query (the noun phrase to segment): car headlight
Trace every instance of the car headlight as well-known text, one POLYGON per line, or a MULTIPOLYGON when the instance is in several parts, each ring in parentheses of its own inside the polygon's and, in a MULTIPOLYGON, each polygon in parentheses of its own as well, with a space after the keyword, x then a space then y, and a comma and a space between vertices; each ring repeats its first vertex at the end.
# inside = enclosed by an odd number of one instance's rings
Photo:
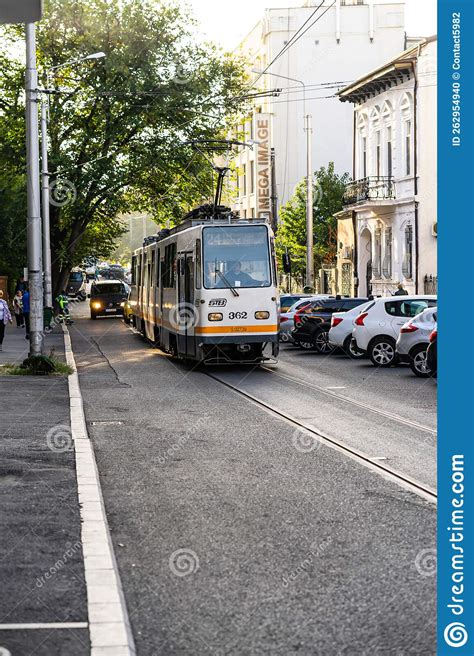
POLYGON ((125 306, 125 302, 123 300, 120 304, 120 307, 124 307, 125 306))
POLYGON ((92 302, 92 307, 95 309, 100 309, 101 307, 101 303, 97 301, 93 301, 95 302, 92 302))
POLYGON ((269 318, 270 314, 268 311, 256 311, 254 317, 255 315, 255 319, 261 320, 265 320, 269 318))
POLYGON ((211 321, 222 321, 223 317, 223 314, 221 313, 209 313, 208 316, 208 320, 211 321))

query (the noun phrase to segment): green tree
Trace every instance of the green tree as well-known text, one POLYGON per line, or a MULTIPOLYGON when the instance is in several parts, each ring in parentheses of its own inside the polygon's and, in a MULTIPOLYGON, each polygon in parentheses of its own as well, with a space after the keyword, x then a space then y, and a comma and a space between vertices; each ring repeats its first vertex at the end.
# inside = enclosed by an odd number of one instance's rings
MULTIPOLYGON (((318 268, 324 264, 332 263, 335 259, 337 250, 337 221, 333 215, 343 209, 343 198, 345 186, 350 179, 349 174, 337 175, 334 170, 334 163, 330 162, 327 168, 321 167, 314 175, 313 202, 314 267, 318 268)), ((297 186, 294 194, 280 212, 281 221, 276 240, 277 252, 280 259, 287 248, 291 255, 294 274, 304 274, 306 267, 306 180, 302 180, 297 186)))
MULTIPOLYGON (((177 1, 127 0, 46 0, 43 19, 37 27, 39 69, 44 70, 98 51, 106 53, 105 59, 87 61, 78 66, 61 68, 50 76, 49 169, 53 174, 51 217, 53 276, 56 291, 63 286, 70 269, 88 255, 108 257, 123 229, 117 214, 138 210, 150 212, 159 224, 173 223, 203 195, 208 196, 212 185, 212 173, 208 166, 186 143, 193 139, 216 138, 224 127, 225 117, 237 110, 236 98, 243 88, 244 78, 241 62, 219 51, 212 44, 197 43, 193 35, 193 21, 177 1)), ((15 166, 17 175, 24 175, 24 111, 22 94, 23 72, 13 53, 20 47, 23 35, 19 28, 3 28, 3 38, 9 37, 12 48, 0 58, 0 87, 8 88, 0 102, 0 172, 15 166)))

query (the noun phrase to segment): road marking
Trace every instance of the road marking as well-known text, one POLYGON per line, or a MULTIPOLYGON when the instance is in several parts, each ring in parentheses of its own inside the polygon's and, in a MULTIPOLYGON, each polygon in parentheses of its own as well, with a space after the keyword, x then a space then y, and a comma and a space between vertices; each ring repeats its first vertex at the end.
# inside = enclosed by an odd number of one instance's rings
POLYGON ((88 628, 88 622, 58 622, 56 623, 22 623, 0 624, 0 630, 39 630, 44 629, 48 630, 53 629, 79 629, 88 628))
POLYGON ((344 386, 329 386, 331 387, 326 387, 327 390, 331 390, 346 389, 346 387, 344 386))
POLYGON ((91 644, 91 656, 105 656, 112 649, 115 655, 135 656, 136 652, 121 582, 111 540, 94 452, 87 430, 77 370, 68 329, 63 325, 65 352, 67 364, 73 368, 74 372, 68 379, 70 402, 71 429, 76 459, 76 472, 81 521, 81 539, 83 547, 85 577, 86 581, 90 640, 91 644))

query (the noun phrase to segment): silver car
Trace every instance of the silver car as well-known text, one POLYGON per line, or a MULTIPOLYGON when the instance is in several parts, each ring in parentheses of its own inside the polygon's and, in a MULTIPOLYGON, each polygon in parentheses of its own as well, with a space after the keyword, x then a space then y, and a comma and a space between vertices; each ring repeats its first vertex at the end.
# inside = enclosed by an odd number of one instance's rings
POLYGON ((427 363, 426 353, 431 332, 437 327, 437 308, 433 307, 424 310, 403 325, 396 343, 396 350, 400 360, 409 364, 412 370, 417 376, 425 378, 430 377, 432 373, 427 363))

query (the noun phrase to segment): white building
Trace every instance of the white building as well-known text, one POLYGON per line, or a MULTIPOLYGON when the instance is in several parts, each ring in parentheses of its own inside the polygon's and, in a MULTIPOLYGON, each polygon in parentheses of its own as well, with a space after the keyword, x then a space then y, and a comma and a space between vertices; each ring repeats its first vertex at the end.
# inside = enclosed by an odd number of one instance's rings
POLYGON ((239 174, 238 198, 233 208, 245 216, 269 214, 270 148, 274 151, 276 192, 279 207, 287 201, 306 174, 306 135, 304 130, 305 114, 312 116, 312 149, 313 171, 334 161, 336 172, 341 173, 352 171, 352 110, 349 105, 340 103, 335 95, 337 90, 405 49, 404 4, 354 0, 328 0, 318 9, 320 1, 311 0, 304 7, 266 10, 264 15, 243 41, 237 51, 248 59, 251 79, 259 78, 252 70, 268 70, 248 93, 263 92, 278 88, 282 90, 278 97, 256 98, 254 108, 240 126, 241 136, 263 142, 254 152, 246 148, 234 162, 239 174))
POLYGON ((339 214, 338 291, 342 293, 385 295, 396 290, 396 283, 401 281, 409 293, 432 291, 429 280, 436 277, 437 266, 436 245, 436 192, 437 188, 436 153, 436 37, 432 37, 407 50, 383 66, 359 79, 339 92, 339 100, 354 104, 354 159, 353 182, 348 185, 346 193, 346 211, 339 214), (349 290, 351 278, 355 279, 349 290))

